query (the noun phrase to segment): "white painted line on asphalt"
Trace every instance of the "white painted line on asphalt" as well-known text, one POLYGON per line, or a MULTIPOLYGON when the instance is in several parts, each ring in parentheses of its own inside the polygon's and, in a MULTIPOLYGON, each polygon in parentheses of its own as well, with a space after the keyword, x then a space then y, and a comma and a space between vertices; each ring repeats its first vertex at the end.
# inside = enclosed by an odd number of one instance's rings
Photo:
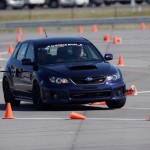
POLYGON ((8 54, 8 52, 0 52, 0 54, 5 55, 3 54, 8 54))
MULTIPOLYGON (((146 121, 146 118, 144 119, 128 118, 87 118, 84 120, 97 120, 112 121, 146 121)), ((22 120, 82 120, 80 119, 76 119, 62 118, 15 118, 13 119, 22 120)))
POLYGON ((14 119, 25 120, 66 120, 70 118, 16 118, 14 119))
POLYGON ((123 109, 129 109, 142 110, 150 110, 150 108, 140 108, 136 107, 138 108, 132 107, 123 107, 123 109))
POLYGON ((140 94, 145 93, 150 93, 150 91, 140 91, 136 93, 140 94))
POLYGON ((1 41, 0 44, 1 45, 7 45, 11 43, 12 44, 16 44, 16 42, 11 41, 13 42, 8 41, 8 42, 1 41))
POLYGON ((8 59, 4 58, 0 58, 0 61, 8 61, 8 59))
POLYGON ((128 118, 87 118, 87 120, 100 120, 113 121, 143 121, 147 119, 142 119, 128 118))

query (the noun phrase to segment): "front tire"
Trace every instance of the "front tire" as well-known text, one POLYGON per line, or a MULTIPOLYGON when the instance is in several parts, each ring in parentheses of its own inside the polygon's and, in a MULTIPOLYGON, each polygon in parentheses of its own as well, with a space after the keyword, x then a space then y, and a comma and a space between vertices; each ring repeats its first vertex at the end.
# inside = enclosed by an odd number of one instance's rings
POLYGON ((106 104, 110 109, 121 108, 125 105, 126 101, 126 99, 122 100, 114 100, 106 101, 106 104))
POLYGON ((35 81, 33 85, 32 93, 33 95, 33 103, 36 109, 40 110, 43 109, 44 105, 42 102, 42 96, 41 92, 40 87, 37 81, 35 81))
POLYGON ((6 76, 3 80, 3 87, 4 99, 6 104, 9 103, 11 103, 12 106, 19 106, 20 105, 20 101, 16 101, 12 92, 11 87, 10 89, 10 84, 7 77, 6 76))

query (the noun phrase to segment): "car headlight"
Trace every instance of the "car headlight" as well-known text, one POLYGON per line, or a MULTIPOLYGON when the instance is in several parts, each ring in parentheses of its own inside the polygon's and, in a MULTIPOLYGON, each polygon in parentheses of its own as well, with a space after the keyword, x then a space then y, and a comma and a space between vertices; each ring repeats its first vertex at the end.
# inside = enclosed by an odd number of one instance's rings
POLYGON ((108 75, 106 79, 107 81, 108 82, 114 82, 120 79, 120 75, 121 74, 117 73, 109 76, 108 75))
POLYGON ((67 84, 69 82, 66 78, 56 77, 49 77, 49 79, 51 83, 62 84, 67 84))

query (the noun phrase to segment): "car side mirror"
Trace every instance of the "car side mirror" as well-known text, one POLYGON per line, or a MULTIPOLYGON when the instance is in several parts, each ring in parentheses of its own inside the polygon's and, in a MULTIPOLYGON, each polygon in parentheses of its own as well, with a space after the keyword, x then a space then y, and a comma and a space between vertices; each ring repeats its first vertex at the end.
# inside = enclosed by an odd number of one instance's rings
POLYGON ((30 65, 28 66, 32 65, 30 66, 34 65, 34 62, 31 61, 31 59, 22 59, 22 65, 30 65))
POLYGON ((108 61, 113 59, 113 55, 111 54, 105 54, 104 58, 107 62, 108 61))

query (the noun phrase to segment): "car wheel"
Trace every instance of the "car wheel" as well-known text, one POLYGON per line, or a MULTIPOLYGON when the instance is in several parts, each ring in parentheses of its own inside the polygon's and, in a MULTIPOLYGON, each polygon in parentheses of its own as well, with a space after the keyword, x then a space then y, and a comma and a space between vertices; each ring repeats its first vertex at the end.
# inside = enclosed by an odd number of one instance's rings
POLYGON ((19 106, 20 105, 20 101, 19 100, 15 100, 14 96, 11 90, 9 82, 6 76, 3 80, 3 90, 5 102, 7 105, 7 103, 11 103, 12 106, 19 106))
POLYGON ((2 10, 6 9, 7 5, 5 1, 1 1, 0 4, 0 10, 2 10))
POLYGON ((52 0, 51 2, 50 0, 49 7, 54 8, 58 8, 59 6, 59 4, 57 0, 52 0))
POLYGON ((34 9, 35 7, 35 5, 33 4, 29 4, 28 7, 30 9, 34 9))
POLYGON ((44 104, 42 103, 42 99, 40 87, 38 83, 37 82, 36 80, 33 85, 32 93, 33 95, 33 103, 36 109, 40 110, 43 109, 44 104))
POLYGON ((108 1, 104 1, 104 3, 106 6, 110 6, 112 3, 108 1))
POLYGON ((138 4, 142 4, 144 2, 141 0, 137 0, 136 3, 138 4))
POLYGON ((106 104, 110 109, 115 108, 121 108, 125 105, 126 101, 126 99, 122 100, 120 100, 114 101, 116 100, 106 101, 106 104))

